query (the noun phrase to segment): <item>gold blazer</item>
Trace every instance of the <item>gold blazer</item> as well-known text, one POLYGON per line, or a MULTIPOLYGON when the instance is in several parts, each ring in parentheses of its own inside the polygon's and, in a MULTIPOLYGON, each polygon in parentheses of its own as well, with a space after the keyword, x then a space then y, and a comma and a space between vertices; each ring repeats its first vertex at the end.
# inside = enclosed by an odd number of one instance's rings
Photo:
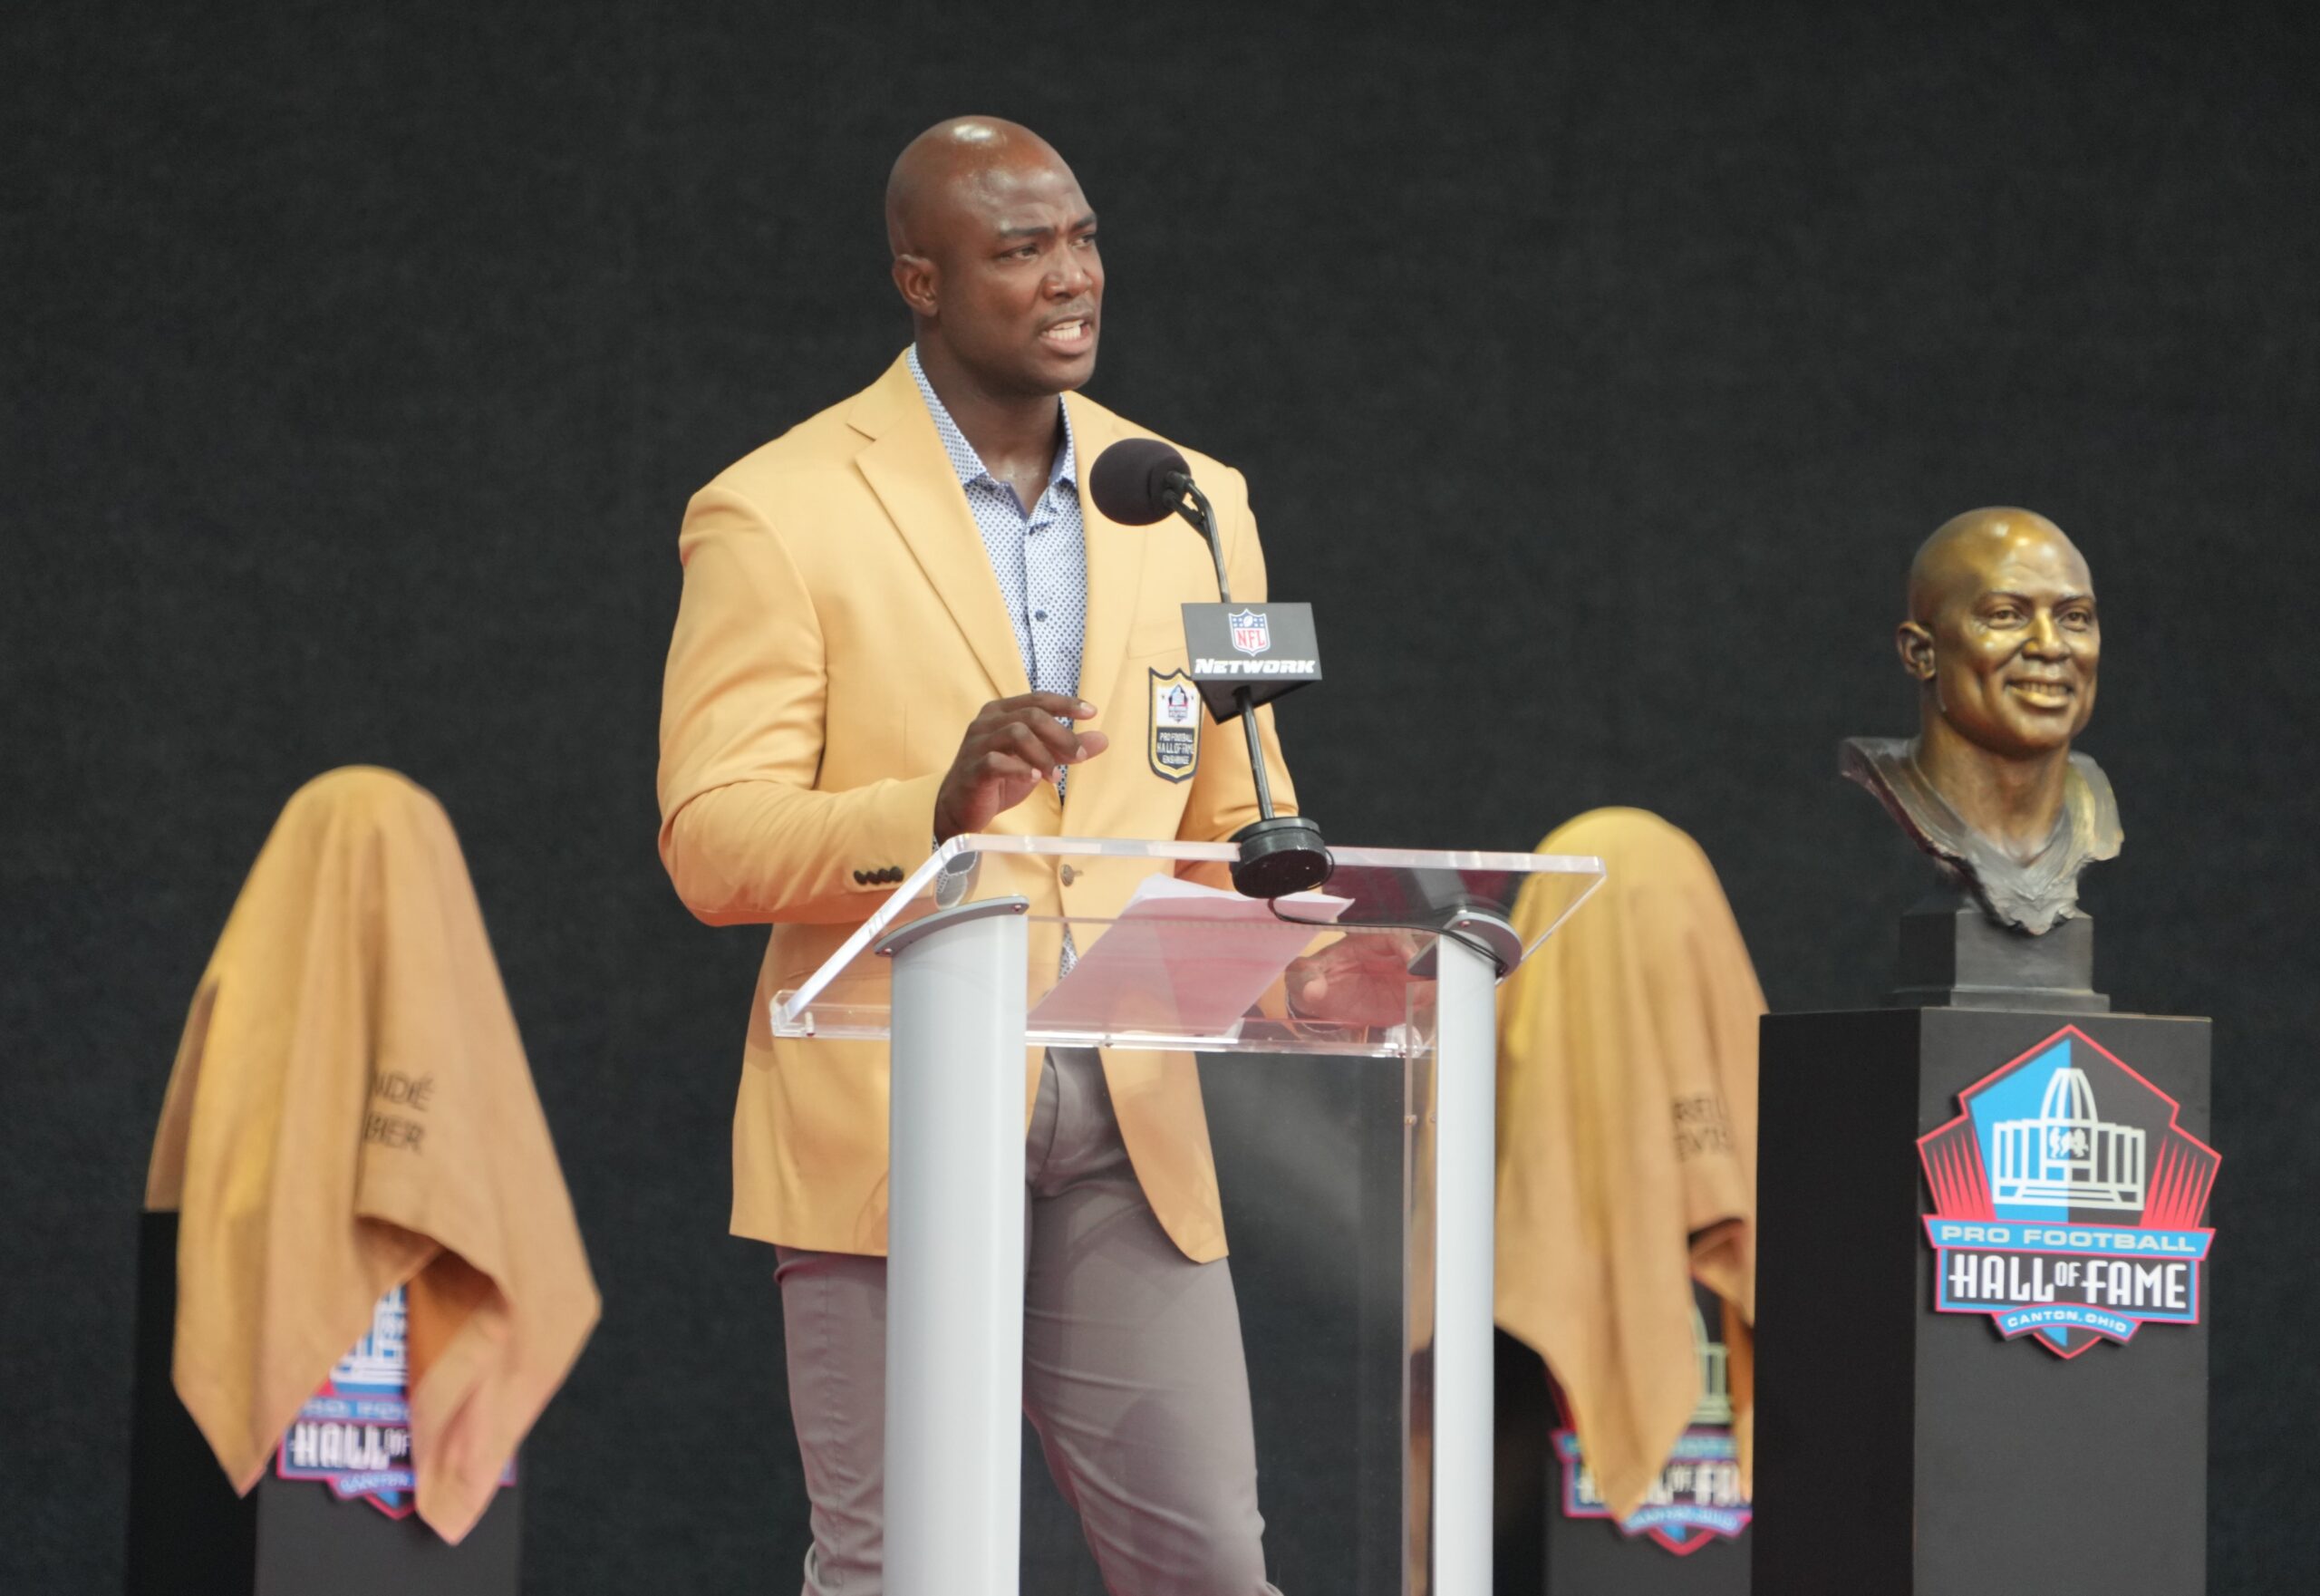
MULTIPOLYGON (((904 361, 899 358, 873 386, 743 458, 692 497, 680 535, 683 590, 665 673, 658 785, 661 856, 683 903, 709 924, 773 923, 751 1011, 734 1127, 734 1233, 800 1248, 876 1254, 885 1251, 888 1077, 883 1044, 774 1038, 769 1001, 816 968, 932 850, 934 797, 969 723, 985 701, 1030 691, 1010 621, 972 516, 904 361)), ((1089 594, 1079 689, 1112 746, 1071 773, 1065 802, 1048 783, 992 824, 998 833, 1217 840, 1257 817, 1244 736, 1202 715, 1194 769, 1174 770, 1155 751, 1150 720, 1161 684, 1187 666, 1179 605, 1215 600, 1213 570, 1199 537, 1177 521, 1138 529, 1107 520, 1086 497, 1086 478, 1098 454, 1119 438, 1152 435, 1077 394, 1067 395, 1080 476, 1089 594)), ((1125 1143, 1155 1214, 1178 1247, 1199 1262, 1224 1255, 1224 1237, 1195 1064, 1189 1053, 1109 1050, 1103 1062, 1125 1143)), ((1184 451, 1217 510, 1235 602, 1266 597, 1263 561, 1242 479, 1228 466, 1184 451)), ((1070 884, 1042 867, 1021 882, 1034 915, 1115 914, 1148 868, 1118 861, 1075 869, 1070 884)), ((1030 957, 1035 987, 1054 978, 1060 932, 1033 923, 1030 957)), ((1259 713, 1277 806, 1295 809, 1268 710, 1259 713)), ((1026 1060, 1026 1122, 1037 1088, 1039 1053, 1026 1060)))

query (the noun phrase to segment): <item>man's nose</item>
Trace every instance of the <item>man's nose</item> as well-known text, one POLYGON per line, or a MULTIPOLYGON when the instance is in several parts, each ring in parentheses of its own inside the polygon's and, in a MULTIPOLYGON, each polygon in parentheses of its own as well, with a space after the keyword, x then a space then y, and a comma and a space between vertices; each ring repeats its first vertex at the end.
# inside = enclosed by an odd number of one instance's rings
POLYGON ((1059 264, 1048 276, 1047 288, 1050 297, 1068 299, 1085 294, 1093 284, 1093 276, 1076 251, 1067 249, 1062 256, 1059 264))
POLYGON ((2031 634, 2025 650, 2035 657, 2055 659, 2067 658, 2069 652, 2068 644, 2061 629, 2053 614, 2041 613, 2034 618, 2031 634))

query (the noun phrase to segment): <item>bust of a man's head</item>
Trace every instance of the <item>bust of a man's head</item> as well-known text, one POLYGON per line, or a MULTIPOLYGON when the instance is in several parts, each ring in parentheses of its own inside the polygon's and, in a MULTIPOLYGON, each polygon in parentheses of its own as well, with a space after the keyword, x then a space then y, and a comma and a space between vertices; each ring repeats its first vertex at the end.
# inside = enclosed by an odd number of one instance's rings
POLYGON ((2081 552, 2054 523, 2025 508, 1989 508, 1958 516, 1937 529, 1919 549, 1909 573, 1907 617, 1894 634, 1901 663, 1919 685, 1919 729, 1906 743, 1857 739, 1846 748, 1845 772, 1875 791, 1919 843, 1973 886, 1995 918, 2037 932, 2075 911, 2075 877, 2087 861, 2116 854, 2120 833, 2109 786, 2092 761, 2070 750, 2094 708, 2102 636, 2091 573, 2081 552))
POLYGON ((1905 668, 1921 685, 1920 758, 1947 763, 1986 759, 2041 764, 2065 751, 2092 717, 2102 638, 2091 573, 2081 553, 2056 525, 2032 511, 1998 508, 1970 511, 1942 525, 1919 548, 1909 570, 1907 616, 1895 640, 1905 668))

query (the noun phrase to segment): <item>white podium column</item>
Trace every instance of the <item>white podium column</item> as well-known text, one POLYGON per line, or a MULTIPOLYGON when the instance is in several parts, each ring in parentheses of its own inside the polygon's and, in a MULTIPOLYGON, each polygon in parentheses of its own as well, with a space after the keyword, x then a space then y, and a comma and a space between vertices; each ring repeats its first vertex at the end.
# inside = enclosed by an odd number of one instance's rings
MULTIPOLYGON (((1495 999, 1497 966, 1458 935, 1444 935, 1436 944, 1437 995, 1432 1481, 1432 1596, 1490 1596, 1493 1580, 1494 1434, 1495 999)), ((1461 929, 1488 931, 1490 924, 1465 921, 1461 929)))
POLYGON ((1021 1349, 1024 1255, 1024 1097, 1027 939, 1021 898, 975 903, 936 913, 894 932, 879 948, 894 956, 892 1010, 884 1490, 884 1584, 891 1596, 1014 1596, 1019 1590, 1021 1349))

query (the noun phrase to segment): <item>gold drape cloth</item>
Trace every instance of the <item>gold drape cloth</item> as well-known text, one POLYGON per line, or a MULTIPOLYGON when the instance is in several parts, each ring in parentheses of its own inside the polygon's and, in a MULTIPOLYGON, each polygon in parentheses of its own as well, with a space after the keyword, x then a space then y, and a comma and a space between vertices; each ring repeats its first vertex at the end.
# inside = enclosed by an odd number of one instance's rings
POLYGON ((258 856, 198 989, 170 1079, 149 1175, 147 1208, 180 1211, 173 1383, 238 1492, 254 1486, 302 1404, 370 1326, 373 1306, 396 1283, 407 1283, 410 1410, 418 1512, 445 1540, 459 1541, 488 1505, 507 1461, 579 1353, 600 1306, 571 1205, 456 837, 432 795, 392 771, 351 768, 322 775, 292 797, 258 856))
MULTIPOLYGON (((1757 1026, 1765 1006, 1739 930, 1707 857, 1687 835, 1647 811, 1615 808, 1586 813, 1549 835, 1540 852, 1600 856, 1608 866, 1605 885, 1501 990, 1495 1312, 1500 1325, 1542 1355, 1565 1396, 1582 1449, 1611 1513, 1623 1518, 1638 1508, 1700 1399, 1691 1281, 1696 1276, 1721 1296, 1744 1481, 1752 1454, 1754 1222, 1757 1026)), ((1525 894, 1514 916, 1526 939, 1542 930, 1547 900, 1525 894)))

